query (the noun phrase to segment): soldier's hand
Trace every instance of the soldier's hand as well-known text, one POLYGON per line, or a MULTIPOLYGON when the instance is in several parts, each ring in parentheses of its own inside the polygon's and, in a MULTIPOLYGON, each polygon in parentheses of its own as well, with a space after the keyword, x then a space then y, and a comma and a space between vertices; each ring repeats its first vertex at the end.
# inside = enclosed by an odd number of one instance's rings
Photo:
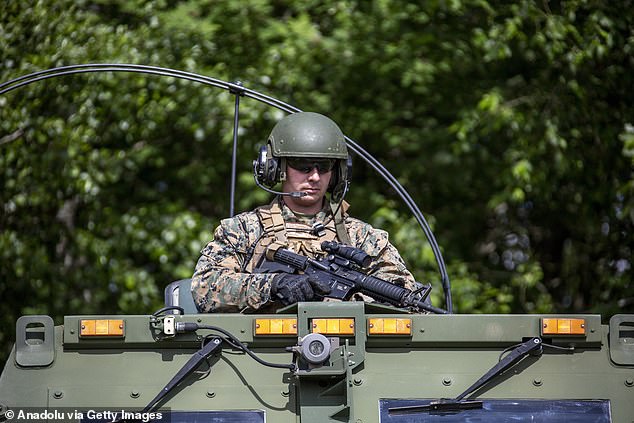
POLYGON ((281 273, 274 277, 271 288, 271 296, 280 300, 284 305, 288 305, 303 301, 310 301, 315 297, 315 293, 321 295, 325 295, 330 292, 330 288, 328 284, 308 275, 300 275, 281 273))

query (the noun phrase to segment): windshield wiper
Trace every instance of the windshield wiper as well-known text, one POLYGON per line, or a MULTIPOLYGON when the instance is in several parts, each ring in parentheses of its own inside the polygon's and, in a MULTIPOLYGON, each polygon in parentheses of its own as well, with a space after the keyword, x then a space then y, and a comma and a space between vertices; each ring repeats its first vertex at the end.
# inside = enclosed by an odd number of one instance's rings
POLYGON ((147 406, 143 410, 143 412, 147 412, 152 411, 157 404, 189 375, 200 366, 201 363, 221 348, 222 340, 220 337, 214 337, 191 357, 187 362, 176 374, 147 406))
POLYGON ((451 399, 441 399, 438 401, 433 401, 425 405, 412 405, 387 408, 390 414, 400 414, 424 412, 444 412, 457 411, 482 408, 484 402, 480 401, 465 400, 465 398, 516 364, 528 355, 541 355, 542 351, 542 340, 538 337, 534 337, 521 344, 501 360, 479 379, 462 393, 455 398, 451 399))

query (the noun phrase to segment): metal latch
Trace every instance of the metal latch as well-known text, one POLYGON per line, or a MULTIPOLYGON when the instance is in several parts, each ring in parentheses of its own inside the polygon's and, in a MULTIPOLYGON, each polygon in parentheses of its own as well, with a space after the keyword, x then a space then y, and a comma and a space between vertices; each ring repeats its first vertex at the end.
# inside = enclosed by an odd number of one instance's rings
POLYGON ((51 317, 44 315, 35 315, 33 316, 23 316, 18 319, 16 325, 16 362, 19 366, 26 367, 37 367, 50 365, 54 360, 55 355, 54 342, 54 323, 51 317))
POLYGON ((634 315, 630 314, 617 314, 610 319, 609 326, 609 347, 610 357, 613 362, 618 365, 634 365, 634 315))

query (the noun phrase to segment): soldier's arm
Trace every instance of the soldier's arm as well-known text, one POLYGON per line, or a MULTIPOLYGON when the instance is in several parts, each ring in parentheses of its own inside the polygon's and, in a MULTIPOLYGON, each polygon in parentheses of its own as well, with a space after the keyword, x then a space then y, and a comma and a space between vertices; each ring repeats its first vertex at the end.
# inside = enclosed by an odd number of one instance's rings
POLYGON ((246 247, 249 243, 251 237, 243 229, 244 223, 237 218, 223 220, 220 226, 215 230, 214 239, 203 248, 192 278, 192 295, 199 312, 238 312, 247 309, 257 309, 270 301, 270 288, 273 274, 256 274, 246 273, 241 270, 241 266, 246 258, 246 247))

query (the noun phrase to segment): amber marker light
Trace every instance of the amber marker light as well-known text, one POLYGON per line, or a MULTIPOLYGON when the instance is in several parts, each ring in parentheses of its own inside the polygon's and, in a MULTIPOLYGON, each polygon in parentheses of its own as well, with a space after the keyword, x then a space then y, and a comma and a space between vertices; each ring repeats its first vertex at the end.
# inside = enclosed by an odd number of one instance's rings
POLYGON ((83 320, 80 320, 80 337, 123 337, 125 325, 124 320, 104 319, 87 319, 83 320))
POLYGON ((325 335, 342 335, 347 336, 354 335, 354 318, 317 318, 312 320, 312 333, 319 333, 325 335))
POLYGON ((297 335, 297 319, 293 318, 259 318, 255 320, 255 326, 254 331, 255 335, 297 335))
POLYGON ((577 336, 586 334, 586 324, 585 319, 581 318, 541 318, 541 329, 542 335, 575 335, 577 336))
POLYGON ((368 321, 368 331, 369 335, 411 335, 412 324, 412 320, 408 318, 370 318, 368 321))

